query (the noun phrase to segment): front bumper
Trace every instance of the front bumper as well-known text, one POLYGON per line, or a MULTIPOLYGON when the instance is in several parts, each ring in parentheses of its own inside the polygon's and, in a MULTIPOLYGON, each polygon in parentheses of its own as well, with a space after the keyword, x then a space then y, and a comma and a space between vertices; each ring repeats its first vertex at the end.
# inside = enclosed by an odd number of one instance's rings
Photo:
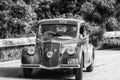
POLYGON ((58 66, 54 67, 48 67, 38 64, 22 64, 21 67, 24 68, 37 68, 46 69, 51 70, 49 69, 54 69, 67 68, 80 68, 80 65, 78 64, 62 64, 58 66))

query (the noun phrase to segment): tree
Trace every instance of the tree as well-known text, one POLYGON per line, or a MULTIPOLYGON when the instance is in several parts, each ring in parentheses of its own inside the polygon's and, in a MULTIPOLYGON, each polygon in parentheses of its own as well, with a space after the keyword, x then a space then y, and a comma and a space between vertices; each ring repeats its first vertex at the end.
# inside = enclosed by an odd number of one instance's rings
POLYGON ((120 30, 118 21, 117 20, 115 17, 111 17, 105 22, 106 26, 106 30, 109 31, 120 30))
POLYGON ((102 17, 103 18, 102 21, 105 22, 106 18, 109 18, 110 16, 114 16, 115 6, 114 6, 116 2, 116 0, 92 0, 92 3, 96 6, 95 10, 99 13, 100 13, 100 14, 102 17))
POLYGON ((89 21, 93 21, 93 16, 92 15, 95 9, 95 7, 92 3, 88 2, 84 2, 86 3, 83 3, 80 10, 81 10, 81 14, 84 18, 85 20, 89 21))
POLYGON ((108 30, 118 30, 119 28, 120 14, 119 16, 120 11, 119 0, 0 0, 0 34, 1 34, 0 38, 4 38, 15 37, 25 36, 30 34, 30 36, 34 34, 35 33, 37 29, 38 21, 42 19, 57 18, 57 17, 72 18, 83 19, 87 22, 90 23, 94 23, 100 27, 101 28, 103 28, 103 24, 107 31, 108 30))

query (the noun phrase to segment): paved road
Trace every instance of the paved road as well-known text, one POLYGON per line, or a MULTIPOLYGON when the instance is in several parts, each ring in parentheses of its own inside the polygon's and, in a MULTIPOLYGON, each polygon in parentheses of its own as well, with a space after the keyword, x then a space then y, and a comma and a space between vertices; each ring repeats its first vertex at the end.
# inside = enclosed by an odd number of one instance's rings
MULTIPOLYGON (((104 50, 100 51, 96 51, 96 53, 95 68, 93 72, 83 72, 83 80, 120 80, 120 51, 118 50, 104 50)), ((47 73, 44 71, 41 72, 37 69, 34 70, 33 75, 31 79, 30 78, 28 79, 24 78, 22 71, 22 69, 20 67, 20 62, 19 60, 17 61, 10 62, 0 63, 0 80, 54 80, 52 79, 57 80, 63 80, 64 77, 66 79, 64 80, 70 79, 74 80, 74 76, 70 73, 72 72, 61 73, 63 72, 60 73, 56 72, 47 72, 47 73)))

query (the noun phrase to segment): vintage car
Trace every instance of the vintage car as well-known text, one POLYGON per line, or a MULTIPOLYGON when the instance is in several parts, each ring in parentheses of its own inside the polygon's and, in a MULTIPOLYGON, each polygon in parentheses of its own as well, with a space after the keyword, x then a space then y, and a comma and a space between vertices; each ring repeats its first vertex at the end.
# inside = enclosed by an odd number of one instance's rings
POLYGON ((36 42, 35 46, 31 46, 22 50, 21 63, 22 63, 21 65, 23 69, 24 76, 26 77, 30 77, 33 70, 33 68, 38 68, 48 70, 63 70, 61 69, 70 70, 68 69, 73 70, 73 74, 75 74, 75 80, 82 80, 82 76, 83 68, 90 72, 93 71, 94 65, 94 48, 92 44, 90 43, 89 38, 89 34, 88 34, 86 26, 84 25, 85 21, 84 20, 70 19, 59 18, 55 19, 49 19, 41 20, 39 23, 39 27, 38 31, 36 35, 36 42))

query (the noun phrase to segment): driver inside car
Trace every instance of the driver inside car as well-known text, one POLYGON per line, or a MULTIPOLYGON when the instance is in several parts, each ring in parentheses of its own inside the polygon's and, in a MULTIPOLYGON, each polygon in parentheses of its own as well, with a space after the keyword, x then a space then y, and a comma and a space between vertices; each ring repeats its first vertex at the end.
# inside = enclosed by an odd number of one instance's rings
POLYGON ((57 34, 62 35, 67 31, 67 27, 65 26, 57 25, 56 30, 57 34))

